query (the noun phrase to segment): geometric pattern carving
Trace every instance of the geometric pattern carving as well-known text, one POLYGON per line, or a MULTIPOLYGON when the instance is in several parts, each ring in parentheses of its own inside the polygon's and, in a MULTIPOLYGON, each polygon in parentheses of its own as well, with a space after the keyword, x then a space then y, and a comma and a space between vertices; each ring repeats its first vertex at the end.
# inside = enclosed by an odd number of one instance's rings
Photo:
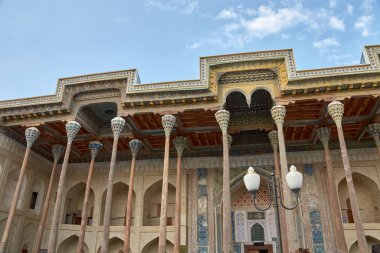
POLYGON ((255 223, 251 228, 251 241, 254 242, 264 242, 265 240, 265 235, 263 226, 257 223, 255 223))
POLYGON ((270 70, 249 70, 247 71, 243 71, 229 72, 224 74, 219 78, 218 83, 221 84, 231 83, 250 82, 264 80, 271 80, 276 78, 277 77, 276 73, 270 70))
MULTIPOLYGON (((233 201, 232 205, 235 207, 252 207, 254 203, 253 202, 253 197, 245 188, 242 188, 238 194, 238 197, 233 201)), ((269 205, 270 201, 270 197, 267 190, 265 189, 259 189, 257 193, 256 194, 256 201, 257 205, 261 206, 265 206, 269 205)))

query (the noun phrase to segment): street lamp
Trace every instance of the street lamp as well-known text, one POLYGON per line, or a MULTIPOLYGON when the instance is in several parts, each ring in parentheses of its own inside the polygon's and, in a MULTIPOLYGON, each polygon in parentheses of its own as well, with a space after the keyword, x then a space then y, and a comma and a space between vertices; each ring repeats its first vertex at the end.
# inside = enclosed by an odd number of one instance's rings
POLYGON ((280 189, 280 195, 278 195, 278 190, 279 184, 277 184, 276 178, 272 172, 270 175, 270 180, 272 184, 273 190, 273 196, 271 196, 271 201, 267 207, 261 208, 256 204, 256 194, 259 188, 260 184, 260 177, 255 171, 253 167, 249 167, 247 173, 244 177, 244 183, 247 189, 253 196, 253 203, 257 210, 264 211, 268 210, 273 203, 275 210, 276 223, 278 238, 279 252, 282 253, 282 244, 281 231, 279 217, 279 202, 282 207, 288 210, 294 210, 298 205, 298 195, 302 185, 303 178, 302 173, 298 172, 295 166, 293 164, 289 169, 289 171, 286 176, 286 181, 291 191, 295 194, 296 198, 296 203, 289 207, 283 203, 282 195, 280 189))

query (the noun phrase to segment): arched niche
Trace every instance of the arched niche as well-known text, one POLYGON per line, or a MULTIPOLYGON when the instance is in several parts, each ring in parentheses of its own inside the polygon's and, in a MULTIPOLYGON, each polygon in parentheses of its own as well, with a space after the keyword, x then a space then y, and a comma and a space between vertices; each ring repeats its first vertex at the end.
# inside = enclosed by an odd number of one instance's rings
MULTIPOLYGON (((69 189, 66 194, 64 206, 64 211, 62 219, 62 224, 70 224, 79 225, 81 224, 82 212, 84 200, 86 184, 82 182, 80 182, 69 189)), ((94 193, 91 188, 89 199, 87 213, 87 225, 92 225, 92 221, 94 205, 94 193)))
POLYGON ((252 225, 250 229, 250 240, 253 242, 264 242, 265 240, 265 232, 264 228, 261 224, 257 223, 256 223, 252 225))
POLYGON ((43 204, 44 194, 45 188, 45 184, 41 178, 40 177, 36 177, 33 182, 33 184, 31 192, 30 191, 28 206, 29 210, 32 210, 34 213, 39 214, 41 210, 41 208, 43 204))
POLYGON ((274 104, 274 102, 272 96, 269 91, 265 89, 260 88, 255 90, 254 90, 251 95, 250 102, 250 106, 251 110, 258 111, 270 111, 274 104))
MULTIPOLYGON (((108 253, 123 253, 123 251, 124 241, 117 237, 114 237, 109 240, 108 251, 108 253)), ((100 253, 101 251, 101 247, 99 247, 97 253, 100 253)), ((129 247, 129 252, 132 253, 130 248, 129 247)))
POLYGON ((22 252, 31 252, 36 234, 36 227, 33 223, 29 223, 23 227, 21 238, 20 245, 24 245, 22 247, 22 252))
MULTIPOLYGON (((157 237, 145 245, 141 252, 144 253, 155 253, 159 250, 158 249, 159 238, 157 237)), ((166 251, 167 253, 171 253, 174 252, 174 245, 168 240, 166 240, 166 251)))
POLYGON ((238 91, 234 91, 230 93, 226 96, 226 97, 224 105, 224 109, 230 112, 230 113, 239 112, 249 111, 249 109, 246 97, 242 92, 238 91))
MULTIPOLYGON (((113 185, 112 198, 111 214, 110 225, 113 226, 124 226, 125 224, 126 207, 127 205, 129 187, 126 183, 118 182, 113 185)), ((103 225, 106 199, 107 194, 107 190, 105 190, 102 195, 100 225, 103 225)), ((135 201, 135 192, 133 192, 132 203, 132 225, 134 225, 135 201)))
MULTIPOLYGON (((76 252, 77 247, 79 239, 80 238, 76 235, 73 235, 67 238, 59 245, 57 253, 63 253, 76 252)), ((88 253, 89 251, 87 244, 84 243, 83 247, 84 251, 84 253, 88 253)))
MULTIPOLYGON (((8 241, 5 252, 12 252, 12 250, 17 244, 15 243, 16 231, 16 227, 17 229, 15 222, 12 222, 10 231, 8 239, 8 241)), ((5 227, 7 220, 7 218, 4 218, 4 219, 0 221, 0 235, 3 235, 5 227)), ((17 249, 18 248, 14 249, 17 250, 17 249)))
MULTIPOLYGON (((8 174, 5 183, 4 191, 2 197, 2 202, 1 200, 2 205, 6 207, 10 207, 14 196, 16 187, 19 177, 20 170, 18 169, 12 169, 8 174)), ((22 182, 21 187, 20 193, 17 204, 17 209, 22 209, 24 201, 27 182, 29 177, 25 174, 22 182)))
MULTIPOLYGON (((161 208, 162 186, 162 179, 153 184, 145 191, 144 195, 143 218, 143 226, 158 226, 160 223, 161 208)), ((167 225, 170 226, 174 225, 175 205, 175 195, 176 189, 172 184, 168 183, 167 211, 167 225)))
MULTIPOLYGON (((378 185, 374 181, 368 177, 360 173, 354 172, 352 176, 357 199, 360 212, 360 216, 363 223, 380 223, 380 215, 379 211, 380 205, 380 193, 378 185)), ((343 219, 344 223, 353 223, 352 211, 349 198, 346 180, 344 177, 338 184, 338 189, 340 204, 342 211, 343 219)))
MULTIPOLYGON (((380 247, 380 240, 371 236, 366 236, 366 239, 369 250, 371 250, 374 245, 379 245, 379 249, 380 247)), ((358 243, 357 241, 350 247, 349 252, 350 253, 360 253, 359 250, 358 243)), ((377 252, 375 251, 370 251, 373 252, 377 252)))

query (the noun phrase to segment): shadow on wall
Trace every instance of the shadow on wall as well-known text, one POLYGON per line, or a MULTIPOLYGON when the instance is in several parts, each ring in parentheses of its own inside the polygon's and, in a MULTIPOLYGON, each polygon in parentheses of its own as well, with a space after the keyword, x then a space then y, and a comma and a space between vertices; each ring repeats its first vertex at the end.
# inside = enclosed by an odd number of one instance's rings
MULTIPOLYGON (((77 235, 72 235, 66 239, 59 245, 57 253, 63 253, 76 252, 77 247, 79 238, 77 235)), ((85 243, 84 245, 84 253, 89 253, 89 250, 87 245, 85 243)))

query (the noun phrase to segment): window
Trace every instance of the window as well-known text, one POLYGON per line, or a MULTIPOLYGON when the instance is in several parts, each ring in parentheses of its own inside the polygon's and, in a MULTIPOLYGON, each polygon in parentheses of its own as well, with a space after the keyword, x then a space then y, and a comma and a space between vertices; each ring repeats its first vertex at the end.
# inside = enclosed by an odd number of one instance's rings
POLYGON ((254 242, 264 242, 265 240, 264 227, 257 223, 251 227, 251 241, 254 242))
POLYGON ((31 209, 35 209, 37 200, 38 192, 33 192, 32 195, 29 208, 31 209))

